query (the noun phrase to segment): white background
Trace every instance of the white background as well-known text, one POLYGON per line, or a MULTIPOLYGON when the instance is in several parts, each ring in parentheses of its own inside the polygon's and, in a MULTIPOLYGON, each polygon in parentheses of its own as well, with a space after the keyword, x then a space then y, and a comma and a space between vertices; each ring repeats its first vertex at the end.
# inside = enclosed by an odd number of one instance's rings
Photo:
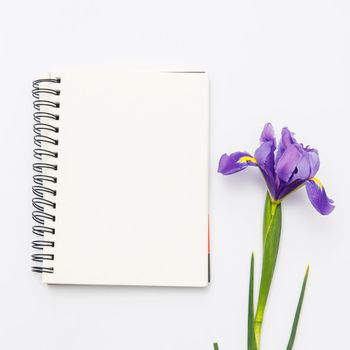
POLYGON ((1 179, 0 310, 0 349, 37 349, 210 350, 214 340, 219 341, 221 350, 246 349, 246 324, 249 258, 252 250, 256 253, 258 279, 260 270, 262 213, 265 190, 260 174, 254 168, 227 178, 216 174, 217 161, 222 153, 240 149, 254 151, 264 122, 272 121, 277 130, 286 125, 295 131, 298 139, 319 149, 321 158, 320 178, 338 207, 332 215, 323 218, 312 207, 303 188, 283 203, 283 229, 279 258, 263 328, 262 349, 278 350, 285 349, 305 268, 310 263, 310 276, 295 349, 347 349, 350 286, 349 225, 349 182, 348 131, 350 80, 349 61, 350 8, 347 0, 245 1, 169 1, 159 0, 137 1, 47 1, 2 1, 0 12, 1 179), (207 70, 211 81, 211 145, 210 186, 212 229, 212 284, 208 289, 50 286, 42 285, 39 276, 30 272, 31 239, 32 109, 31 82, 38 72, 73 64, 118 65, 139 68, 178 68, 195 67, 207 70))

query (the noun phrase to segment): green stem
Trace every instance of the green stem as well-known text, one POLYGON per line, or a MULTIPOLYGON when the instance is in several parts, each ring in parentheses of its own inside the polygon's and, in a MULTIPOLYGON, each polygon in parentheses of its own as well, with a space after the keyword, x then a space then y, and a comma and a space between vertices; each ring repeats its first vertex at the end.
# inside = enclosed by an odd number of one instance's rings
POLYGON ((256 311, 254 325, 254 330, 256 338, 257 349, 260 349, 261 328, 263 321, 264 313, 268 297, 273 275, 278 253, 281 230, 282 215, 281 208, 281 202, 273 201, 267 192, 265 203, 263 231, 263 260, 257 309, 256 311))

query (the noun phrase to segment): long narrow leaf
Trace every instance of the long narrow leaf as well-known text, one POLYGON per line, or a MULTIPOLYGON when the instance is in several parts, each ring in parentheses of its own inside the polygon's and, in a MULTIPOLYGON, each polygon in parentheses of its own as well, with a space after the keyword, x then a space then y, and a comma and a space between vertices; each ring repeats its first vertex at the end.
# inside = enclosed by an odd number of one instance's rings
POLYGON ((271 224, 272 211, 271 204, 271 198, 269 194, 269 192, 267 192, 265 200, 264 212, 263 227, 263 247, 265 246, 266 236, 269 230, 269 227, 271 224))
POLYGON ((248 350, 257 350, 257 347, 255 334, 254 327, 254 252, 251 257, 250 271, 249 292, 248 314, 248 350))
POLYGON ((270 195, 267 193, 265 204, 264 222, 263 229, 263 260, 261 277, 257 309, 255 317, 255 333, 257 341, 257 346, 259 349, 260 341, 261 328, 266 304, 271 284, 277 258, 279 246, 281 230, 282 217, 281 204, 272 201, 270 195))
POLYGON ((297 330, 300 315, 302 307, 306 286, 308 278, 309 270, 309 266, 308 266, 305 274, 301 291, 294 319, 289 341, 286 350, 291 350, 293 346, 297 330))
POLYGON ((213 346, 214 346, 214 350, 219 350, 219 348, 218 343, 214 343, 213 346))

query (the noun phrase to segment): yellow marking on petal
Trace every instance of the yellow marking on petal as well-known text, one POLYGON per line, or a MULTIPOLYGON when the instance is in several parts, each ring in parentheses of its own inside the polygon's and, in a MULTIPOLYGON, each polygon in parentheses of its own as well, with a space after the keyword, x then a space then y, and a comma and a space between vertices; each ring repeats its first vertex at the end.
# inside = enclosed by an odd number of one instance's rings
POLYGON ((242 157, 236 162, 240 163, 244 163, 249 161, 257 164, 258 163, 256 159, 254 157, 248 156, 244 156, 242 157))
POLYGON ((314 177, 309 179, 313 181, 319 186, 319 187, 322 191, 323 186, 320 180, 314 177))

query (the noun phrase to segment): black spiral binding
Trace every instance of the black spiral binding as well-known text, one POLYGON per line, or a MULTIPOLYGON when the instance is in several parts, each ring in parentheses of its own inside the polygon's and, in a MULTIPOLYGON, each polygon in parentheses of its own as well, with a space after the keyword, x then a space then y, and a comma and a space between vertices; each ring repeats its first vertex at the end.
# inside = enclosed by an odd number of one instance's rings
MULTIPOLYGON (((56 217, 52 213, 52 209, 56 209, 56 203, 46 197, 56 197, 56 190, 50 186, 58 182, 55 172, 57 168, 55 161, 58 157, 58 153, 55 149, 58 145, 58 138, 59 128, 52 124, 59 120, 58 110, 61 104, 45 98, 50 95, 56 96, 60 96, 60 90, 56 88, 61 81, 60 77, 34 80, 32 94, 35 100, 33 104, 35 111, 33 115, 34 119, 34 145, 35 143, 34 156, 36 161, 33 165, 33 169, 35 173, 33 177, 33 186, 32 188, 34 196, 32 202, 34 209, 32 213, 32 217, 36 223, 32 228, 32 232, 42 238, 31 242, 34 249, 43 251, 44 247, 54 247, 55 243, 53 240, 45 240, 44 236, 51 236, 55 234, 55 228, 50 226, 49 222, 55 222, 56 217), (43 162, 43 156, 48 157, 53 162, 43 162), (50 214, 46 209, 51 209, 50 214), (50 150, 46 148, 49 146, 50 150)), ((45 254, 41 252, 32 255, 32 261, 41 263, 45 260, 54 260, 54 254, 45 254)), ((31 271, 42 273, 54 273, 54 267, 33 266, 31 271)))

